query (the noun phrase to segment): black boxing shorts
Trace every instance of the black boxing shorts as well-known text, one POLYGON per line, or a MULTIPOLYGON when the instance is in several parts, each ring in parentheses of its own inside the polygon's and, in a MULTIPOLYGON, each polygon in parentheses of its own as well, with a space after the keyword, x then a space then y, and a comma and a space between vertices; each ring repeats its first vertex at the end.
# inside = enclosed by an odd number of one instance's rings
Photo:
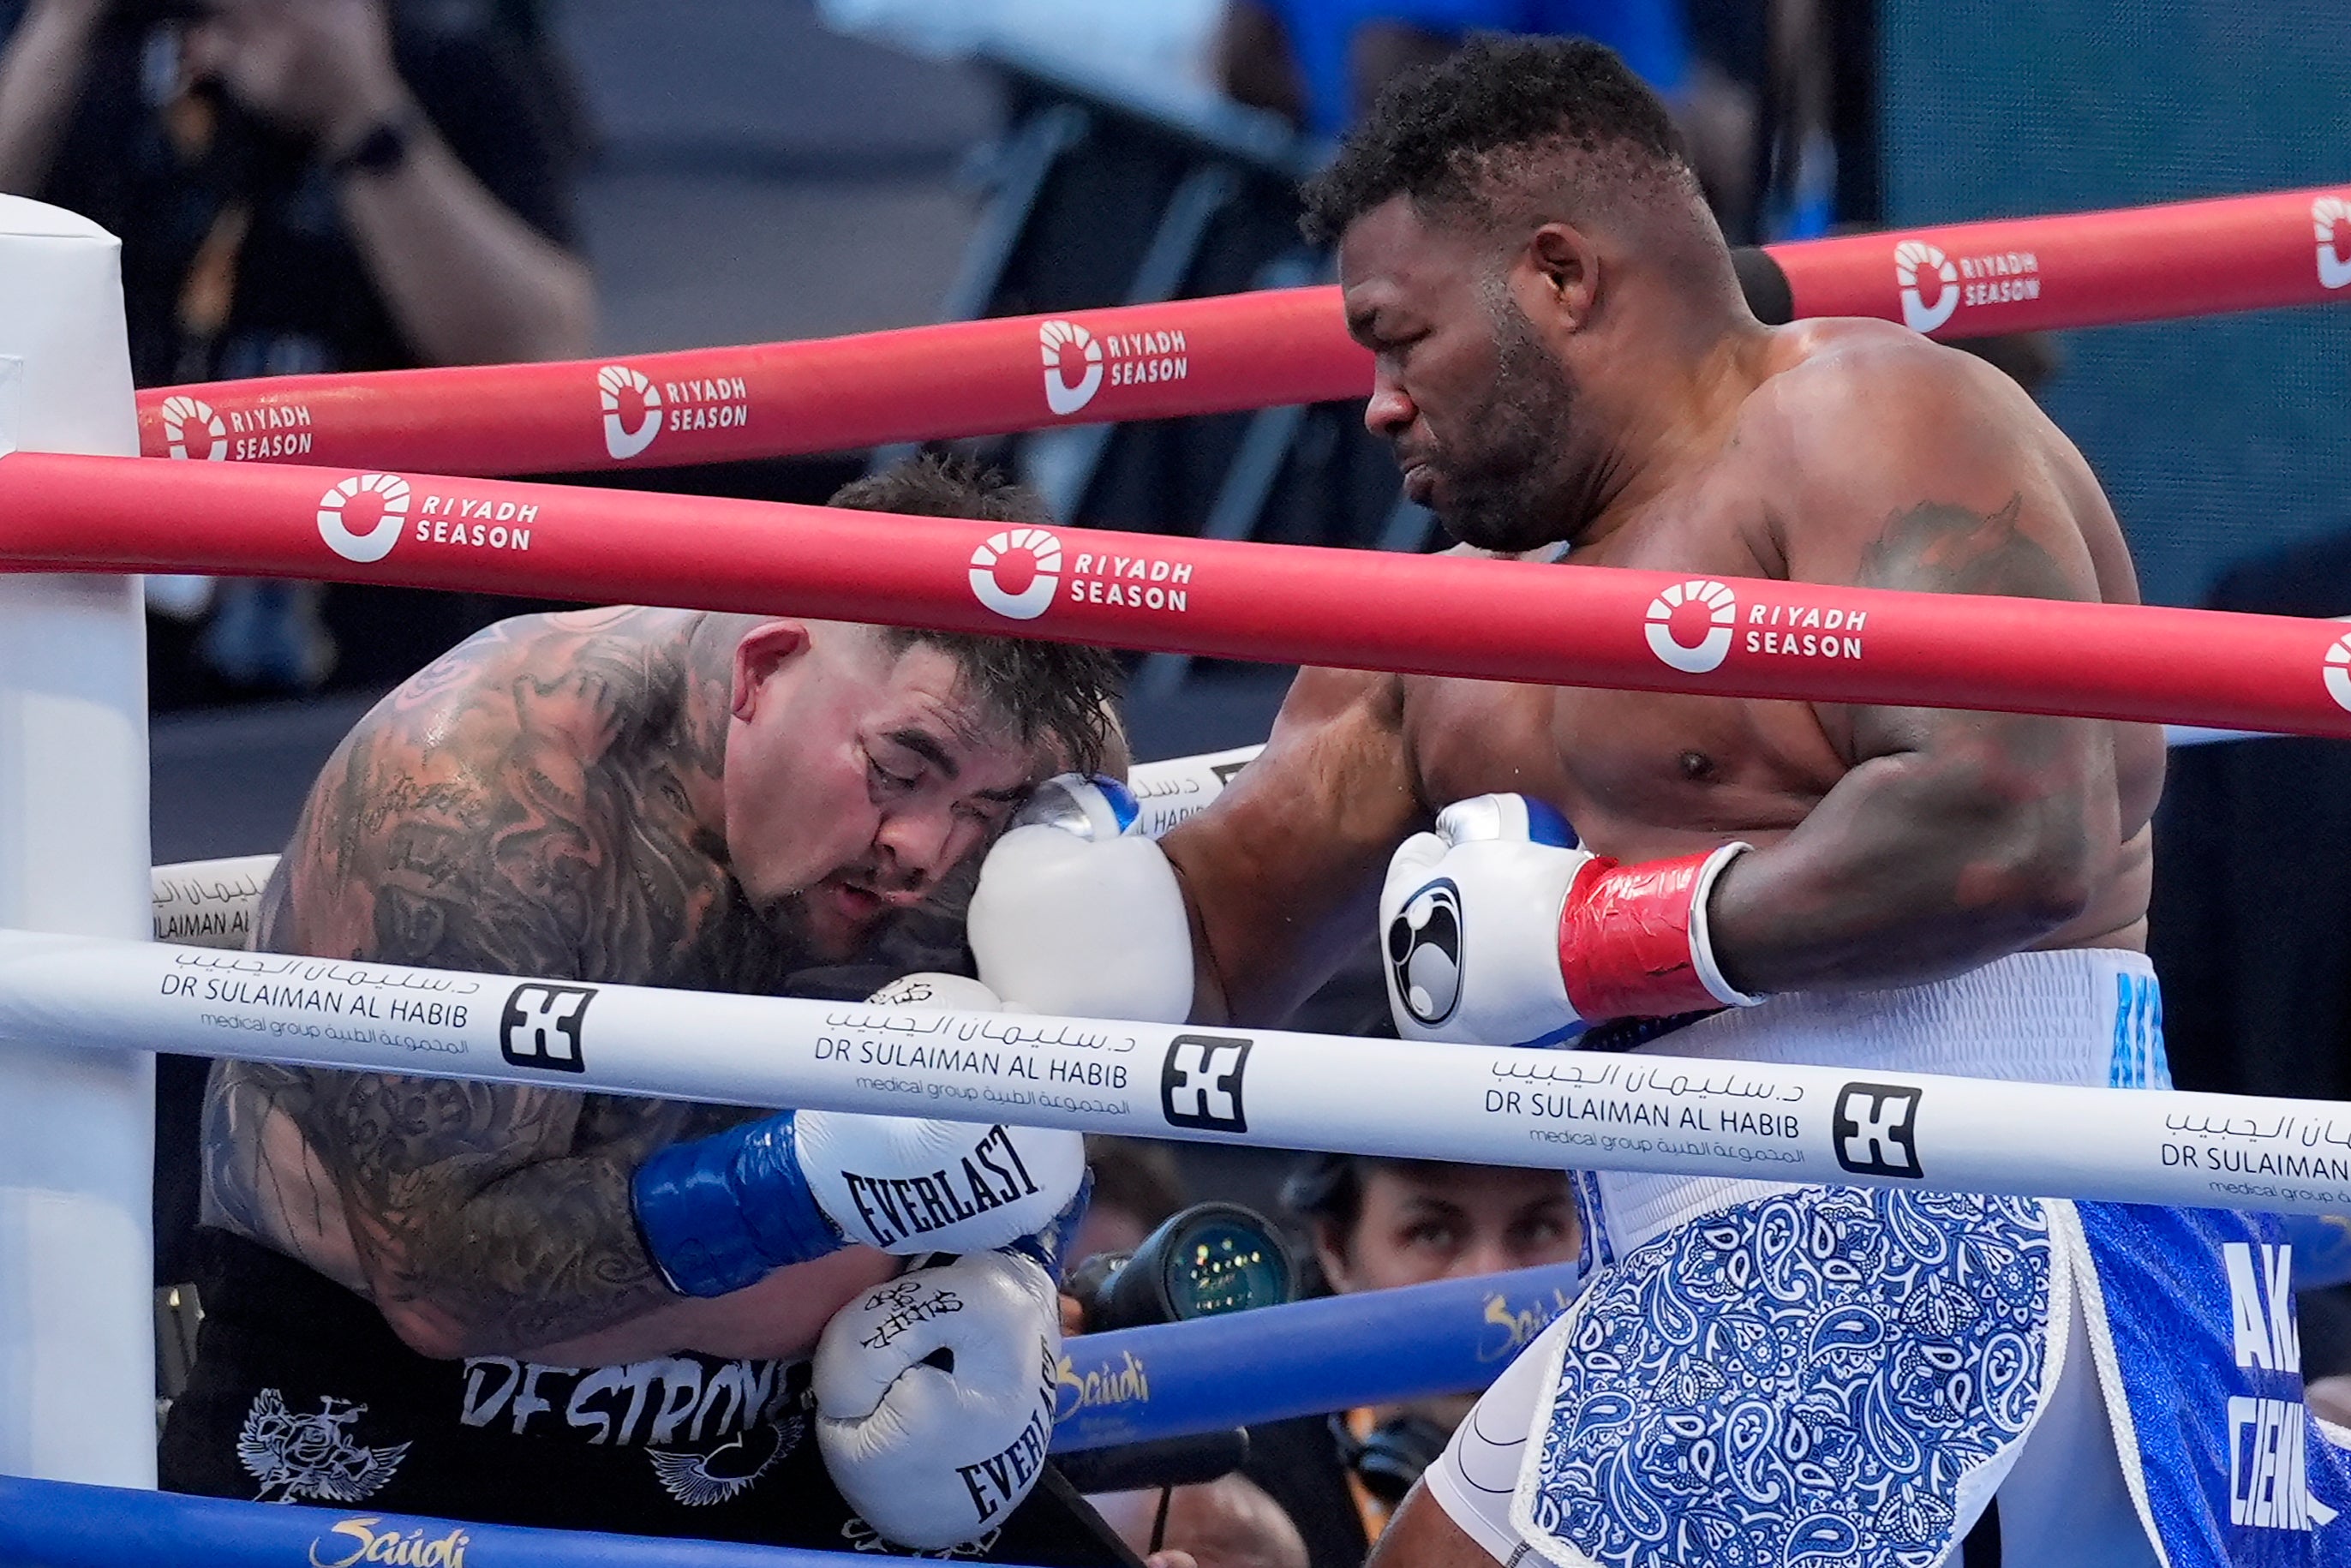
MULTIPOLYGON (((436 1516, 466 1521, 877 1552, 892 1552, 840 1497, 818 1454, 807 1364, 682 1354, 604 1368, 552 1367, 495 1355, 454 1362, 427 1359, 402 1343, 371 1304, 299 1263, 221 1230, 199 1231, 197 1283, 204 1313, 189 1385, 167 1415, 160 1456, 163 1489, 183 1493, 436 1516)), ((1062 1568, 1111 1568, 1134 1562, 1092 1510, 1049 1467, 1043 1483, 993 1536, 952 1556, 1062 1568)))

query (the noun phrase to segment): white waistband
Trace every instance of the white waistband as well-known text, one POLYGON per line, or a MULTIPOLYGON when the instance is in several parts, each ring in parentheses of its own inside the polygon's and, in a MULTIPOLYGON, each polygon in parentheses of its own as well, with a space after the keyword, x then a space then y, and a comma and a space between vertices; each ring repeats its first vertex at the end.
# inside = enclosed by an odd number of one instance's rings
MULTIPOLYGON (((2012 954, 1947 980, 1892 990, 1775 995, 1757 1006, 1710 1016, 1641 1048, 1640 1054, 1792 1064, 1888 1068, 1907 1071, 2096 1087, 2164 1082, 2154 970, 2145 955, 2110 948, 2012 954)), ((1642 1242, 1708 1213, 1787 1188, 1784 1183, 1599 1171, 1595 1179, 1605 1257, 1619 1257, 1642 1242)))

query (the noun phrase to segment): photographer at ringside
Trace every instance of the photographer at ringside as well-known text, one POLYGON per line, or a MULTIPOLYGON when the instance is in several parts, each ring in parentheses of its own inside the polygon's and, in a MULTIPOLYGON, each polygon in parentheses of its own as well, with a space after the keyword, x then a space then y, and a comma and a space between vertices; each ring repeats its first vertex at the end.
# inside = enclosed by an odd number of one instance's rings
MULTIPOLYGON (((576 357, 589 351, 594 301, 590 273, 578 251, 571 178, 580 139, 566 76, 524 5, 488 0, 0 0, 0 188, 84 214, 120 235, 133 374, 140 384, 576 357)), ((314 589, 286 583, 225 583, 198 652, 228 688, 315 690, 335 662, 314 589)))

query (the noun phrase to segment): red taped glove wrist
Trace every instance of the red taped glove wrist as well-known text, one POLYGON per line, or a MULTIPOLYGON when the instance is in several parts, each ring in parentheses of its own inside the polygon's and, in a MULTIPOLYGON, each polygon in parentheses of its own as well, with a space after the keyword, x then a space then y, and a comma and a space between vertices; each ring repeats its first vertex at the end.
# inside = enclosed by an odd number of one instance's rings
POLYGON ((1715 961, 1707 928, 1706 902, 1720 872, 1750 845, 1738 841, 1710 852, 1631 865, 1596 857, 1577 873, 1562 906, 1559 935, 1560 961, 1568 998, 1579 1018, 1593 1022, 1629 1017, 1663 1017, 1729 1006, 1751 1006, 1761 999, 1731 988, 1715 961))

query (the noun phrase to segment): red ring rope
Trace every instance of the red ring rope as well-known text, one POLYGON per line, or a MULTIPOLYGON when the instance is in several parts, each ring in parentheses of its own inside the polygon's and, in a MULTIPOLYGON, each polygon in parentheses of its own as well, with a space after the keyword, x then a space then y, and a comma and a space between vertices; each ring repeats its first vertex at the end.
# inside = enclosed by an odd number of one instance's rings
POLYGON ((1147 650, 1466 676, 1744 696, 2001 709, 2351 737, 2351 630, 2334 622, 2171 609, 1896 592, 1738 578, 1719 580, 1605 568, 1550 570, 1477 559, 994 525, 716 498, 287 466, 169 465, 139 459, 18 454, 0 458, 0 560, 17 570, 203 570, 798 614, 1072 640, 1147 650))
MULTIPOLYGON (((622 360, 267 379, 150 391, 139 399, 142 449, 149 455, 381 465, 464 474, 542 473, 773 456, 1018 431, 1067 423, 1153 419, 1364 396, 1370 385, 1369 357, 1343 334, 1334 289, 1327 287, 910 329, 836 339, 636 356, 622 360)), ((1795 317, 1860 315, 1904 321, 1949 338, 2207 314, 2351 298, 2351 190, 2312 190, 1844 237, 1768 247, 1787 280, 1795 317)))

